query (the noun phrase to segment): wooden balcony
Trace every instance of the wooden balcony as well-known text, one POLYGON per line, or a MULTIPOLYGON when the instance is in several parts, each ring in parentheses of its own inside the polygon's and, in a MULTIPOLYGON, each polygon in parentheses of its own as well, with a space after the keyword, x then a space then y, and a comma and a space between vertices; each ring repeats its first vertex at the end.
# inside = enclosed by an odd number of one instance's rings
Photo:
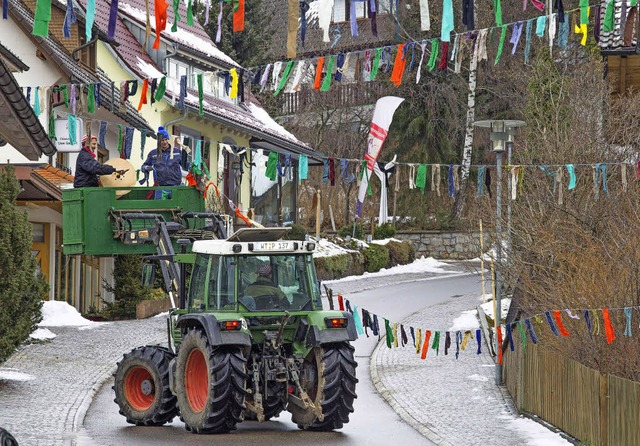
POLYGON ((343 84, 338 82, 333 82, 328 92, 313 90, 311 86, 307 85, 303 85, 300 91, 293 93, 285 93, 282 95, 284 100, 282 107, 280 116, 286 116, 301 113, 309 112, 328 107, 334 108, 353 107, 374 104, 376 100, 382 96, 388 87, 382 82, 377 81, 375 82, 364 82, 343 84))

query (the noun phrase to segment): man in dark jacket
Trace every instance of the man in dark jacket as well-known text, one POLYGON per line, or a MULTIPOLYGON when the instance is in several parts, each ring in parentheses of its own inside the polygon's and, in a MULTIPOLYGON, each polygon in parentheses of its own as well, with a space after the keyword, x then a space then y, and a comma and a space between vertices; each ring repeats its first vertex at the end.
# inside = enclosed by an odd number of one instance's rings
MULTIPOLYGON (((172 148, 169 139, 169 134, 161 125, 158 129, 158 137, 160 141, 160 151, 154 149, 150 151, 145 161, 141 167, 141 171, 148 177, 148 173, 153 171, 154 175, 154 186, 180 186, 182 182, 182 171, 180 165, 182 153, 180 148, 172 148)), ((171 197, 169 191, 157 191, 156 190, 155 199, 163 198, 163 192, 165 196, 171 197)))
POLYGON ((272 306, 276 307, 285 308, 289 308, 289 302, 284 293, 272 280, 272 267, 267 261, 258 267, 257 272, 257 277, 254 283, 248 285, 244 291, 244 296, 250 296, 254 298, 257 309, 266 309, 272 306))
POLYGON ((74 188, 85 187, 98 187, 98 175, 108 175, 116 172, 115 168, 111 166, 102 164, 96 160, 97 137, 92 136, 90 145, 87 145, 88 135, 82 137, 82 149, 77 158, 74 181, 74 188))

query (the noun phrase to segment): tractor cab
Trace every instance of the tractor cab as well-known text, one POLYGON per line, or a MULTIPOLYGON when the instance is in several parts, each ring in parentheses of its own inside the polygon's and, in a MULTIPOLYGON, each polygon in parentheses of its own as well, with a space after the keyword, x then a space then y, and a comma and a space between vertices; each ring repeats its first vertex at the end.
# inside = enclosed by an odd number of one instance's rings
POLYGON ((278 240, 287 230, 283 228, 242 228, 226 240, 200 240, 195 242, 192 247, 195 259, 187 297, 187 309, 205 311, 253 312, 268 311, 309 311, 322 309, 320 288, 316 275, 312 256, 316 242, 308 241, 278 240))

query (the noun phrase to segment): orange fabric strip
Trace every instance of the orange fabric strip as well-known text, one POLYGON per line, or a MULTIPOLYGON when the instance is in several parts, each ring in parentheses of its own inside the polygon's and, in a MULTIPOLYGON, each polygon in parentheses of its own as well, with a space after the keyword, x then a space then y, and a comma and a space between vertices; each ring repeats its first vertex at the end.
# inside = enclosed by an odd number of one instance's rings
POLYGON ((391 82, 393 82, 396 87, 400 85, 402 80, 404 70, 406 61, 406 57, 402 58, 404 48, 406 44, 399 44, 394 64, 391 78, 391 82))
POLYGON ((502 364, 503 360, 503 353, 502 348, 503 338, 502 333, 501 326, 498 326, 497 329, 498 350, 498 359, 497 364, 502 364))
POLYGON ((569 332, 567 330, 563 324, 561 316, 560 310, 554 310, 554 317, 559 330, 562 336, 570 336, 569 332))
POLYGON ((237 10, 233 14, 233 32, 239 32, 244 31, 245 0, 238 0, 238 6, 237 10))
POLYGON ((155 28, 156 34, 156 38, 153 45, 153 49, 159 49, 160 40, 161 32, 165 30, 167 21, 167 13, 168 3, 164 0, 154 0, 154 8, 156 24, 155 28))
POLYGON ((148 79, 144 79, 141 94, 140 101, 137 109, 139 112, 142 108, 143 104, 147 104, 148 83, 148 79))
POLYGON ((608 344, 611 344, 615 338, 614 328, 611 322, 608 309, 603 309, 602 312, 604 321, 605 329, 606 336, 608 344))
POLYGON ((316 73, 315 78, 313 89, 315 90, 319 90, 321 85, 322 77, 322 72, 324 61, 324 57, 319 57, 316 69, 316 73))
POLYGON ((245 222, 248 227, 252 227, 251 223, 248 218, 241 213, 239 208, 237 207, 236 206, 235 214, 245 222))
POLYGON ((425 338, 421 354, 421 359, 426 359, 427 354, 429 347, 429 342, 431 335, 431 331, 427 330, 425 333, 425 338))

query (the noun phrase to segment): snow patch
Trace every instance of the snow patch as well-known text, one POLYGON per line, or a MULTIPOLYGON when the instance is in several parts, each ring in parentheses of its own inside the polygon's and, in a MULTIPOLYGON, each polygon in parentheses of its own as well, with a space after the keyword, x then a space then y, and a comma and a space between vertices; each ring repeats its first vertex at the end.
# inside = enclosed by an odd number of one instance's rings
POLYGON ((30 338, 38 340, 46 340, 55 338, 57 335, 49 330, 45 328, 37 328, 34 332, 30 334, 30 338))
POLYGON ((462 331, 472 329, 477 329, 479 326, 477 315, 477 310, 467 310, 462 313, 458 318, 454 319, 453 324, 449 329, 449 331, 462 331))
POLYGON ((472 381, 487 382, 489 381, 489 378, 486 377, 478 374, 474 374, 472 375, 466 377, 466 378, 472 381))
POLYGON ((42 314, 43 318, 39 325, 41 327, 66 326, 76 326, 80 327, 85 326, 98 326, 102 324, 97 322, 91 321, 82 317, 78 311, 74 307, 63 301, 44 301, 42 308, 42 314))
POLYGON ((19 372, 14 369, 0 369, 0 381, 27 381, 35 379, 34 376, 19 372))

